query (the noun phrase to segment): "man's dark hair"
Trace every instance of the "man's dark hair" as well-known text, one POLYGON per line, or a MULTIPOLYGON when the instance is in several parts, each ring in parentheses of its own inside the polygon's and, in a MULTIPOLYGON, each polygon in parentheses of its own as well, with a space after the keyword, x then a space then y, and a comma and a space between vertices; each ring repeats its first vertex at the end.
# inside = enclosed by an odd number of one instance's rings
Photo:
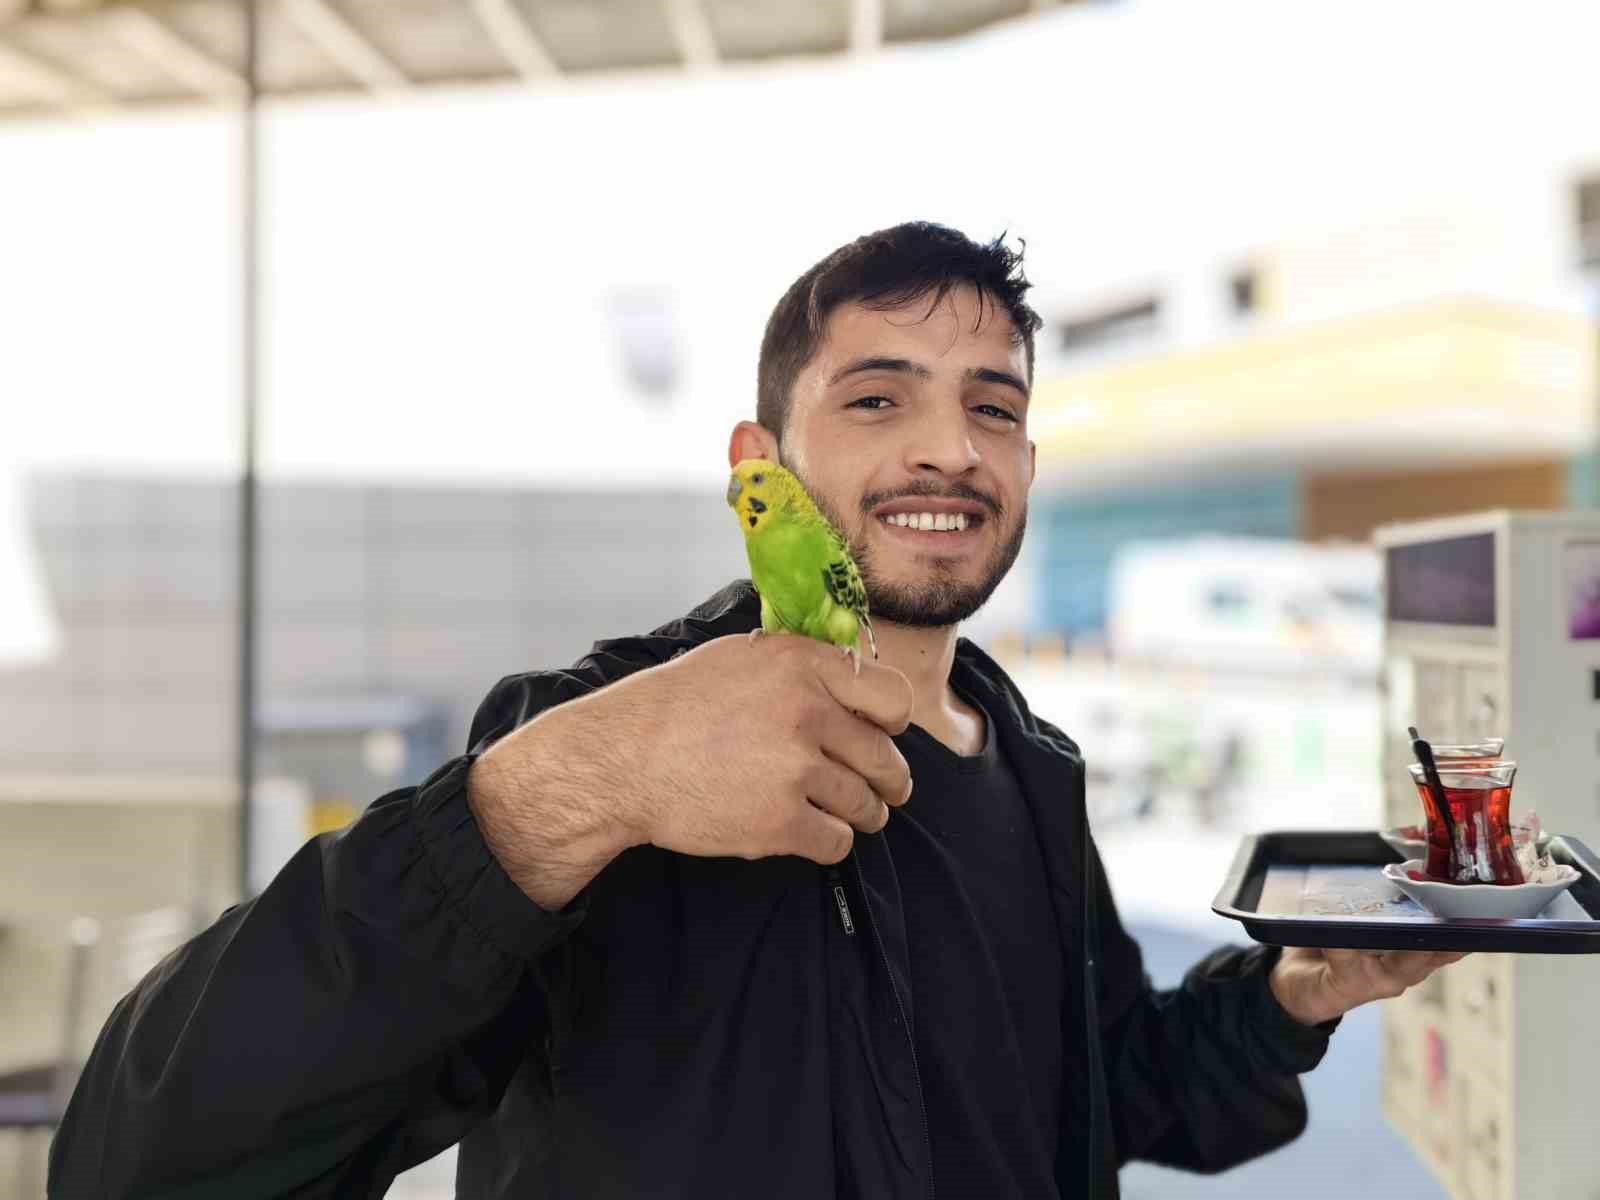
MULTIPOLYGON (((1014 342, 1024 345, 1029 386, 1033 381, 1034 335, 1043 321, 1023 299, 1030 285, 1022 271, 1023 248, 1014 252, 1004 245, 1004 233, 988 244, 977 243, 955 230, 932 222, 910 222, 868 234, 832 252, 798 278, 785 293, 768 320, 762 342, 758 370, 757 422, 782 439, 789 411, 794 381, 819 348, 828 316, 841 304, 854 301, 875 309, 891 309, 929 295, 929 316, 952 288, 966 283, 978 289, 979 295, 1004 308, 1014 328, 1014 342)), ((980 303, 979 324, 985 315, 980 303)))

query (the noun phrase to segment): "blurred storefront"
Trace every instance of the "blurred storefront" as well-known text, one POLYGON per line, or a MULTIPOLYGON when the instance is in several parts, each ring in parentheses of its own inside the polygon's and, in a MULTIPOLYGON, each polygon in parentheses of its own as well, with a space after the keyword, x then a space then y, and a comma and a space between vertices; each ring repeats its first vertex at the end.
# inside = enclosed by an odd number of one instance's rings
POLYGON ((1104 584, 1115 549, 1131 537, 1165 537, 1197 532, 1363 542, 1383 522, 1498 507, 1555 508, 1591 502, 1600 326, 1583 314, 1475 297, 1449 297, 1302 323, 1281 322, 1209 346, 1164 352, 1059 375, 1039 382, 1033 408, 1049 551, 1043 565, 1043 620, 1066 632, 1097 632, 1105 623, 1104 584))
POLYGON ((1373 828, 1382 821, 1381 605, 1372 530, 1389 522, 1500 508, 1557 509, 1600 502, 1595 451, 1600 432, 1600 327, 1595 320, 1593 264, 1584 248, 1586 187, 1551 171, 1550 191, 1577 197, 1510 237, 1492 213, 1469 204, 1377 213, 1350 231, 1319 231, 1254 252, 1242 268, 1220 244, 1162 288, 1127 288, 1098 305, 1062 307, 1041 336, 1041 368, 1029 420, 1039 451, 1032 524, 1043 537, 1030 562, 1030 623, 997 640, 1037 709, 1084 740, 1091 811, 1122 908, 1146 919, 1190 924, 1209 937, 1230 936, 1206 909, 1242 829, 1373 828), (1192 296, 1209 289, 1217 300, 1209 310, 1192 296))

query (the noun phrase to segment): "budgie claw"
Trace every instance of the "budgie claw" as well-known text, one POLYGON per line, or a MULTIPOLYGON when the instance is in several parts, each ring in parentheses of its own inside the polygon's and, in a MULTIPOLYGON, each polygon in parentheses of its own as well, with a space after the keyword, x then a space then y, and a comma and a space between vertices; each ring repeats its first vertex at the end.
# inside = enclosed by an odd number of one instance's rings
POLYGON ((758 626, 750 631, 748 640, 750 644, 754 644, 759 637, 763 635, 766 631, 762 628, 758 626))
POLYGON ((855 648, 851 646, 845 646, 840 648, 845 657, 851 661, 853 666, 855 676, 859 677, 861 666, 861 659, 855 648))

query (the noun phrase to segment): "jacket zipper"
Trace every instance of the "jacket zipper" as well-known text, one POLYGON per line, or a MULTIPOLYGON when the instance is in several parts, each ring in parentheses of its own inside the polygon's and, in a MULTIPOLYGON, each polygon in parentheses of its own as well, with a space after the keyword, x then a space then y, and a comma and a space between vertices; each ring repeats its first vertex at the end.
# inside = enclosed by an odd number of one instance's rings
MULTIPOLYGON (((895 984, 890 964, 868 904, 863 901, 867 924, 870 928, 900 1017, 900 1023, 906 1034, 921 1113, 927 1175, 927 1193, 930 1200, 936 1200, 931 1147, 931 1136, 920 1070, 916 1055, 914 1037, 905 1008, 895 984)), ((845 932, 853 937, 853 926, 840 873, 836 866, 829 865, 828 876, 845 932)), ((852 849, 850 856, 862 897, 866 895, 859 864, 852 849)))
POLYGON ((1082 858, 1080 870, 1084 892, 1082 911, 1083 925, 1082 944, 1084 959, 1083 973, 1085 996, 1086 1055, 1090 1072, 1090 1094, 1086 1162, 1085 1197, 1093 1197, 1097 1194, 1096 1181, 1097 1113, 1100 1091, 1095 1082, 1104 1077, 1100 1057, 1100 1044, 1096 968, 1096 955, 1098 941, 1097 881, 1091 870, 1090 835, 1085 804, 1080 825, 1081 851, 1082 858))
POLYGON ((854 936, 855 928, 848 904, 845 889, 842 883, 842 878, 836 867, 829 866, 828 875, 832 893, 844 932, 850 936, 854 936))

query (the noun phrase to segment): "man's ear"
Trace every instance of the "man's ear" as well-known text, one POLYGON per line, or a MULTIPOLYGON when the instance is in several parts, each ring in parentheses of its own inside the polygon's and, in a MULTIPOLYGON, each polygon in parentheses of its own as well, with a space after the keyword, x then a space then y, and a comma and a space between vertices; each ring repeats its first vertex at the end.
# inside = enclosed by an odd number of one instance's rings
POLYGON ((732 432, 729 447, 729 466, 733 467, 745 459, 760 458, 778 461, 778 439, 767 429, 758 423, 746 420, 738 422, 732 432))

